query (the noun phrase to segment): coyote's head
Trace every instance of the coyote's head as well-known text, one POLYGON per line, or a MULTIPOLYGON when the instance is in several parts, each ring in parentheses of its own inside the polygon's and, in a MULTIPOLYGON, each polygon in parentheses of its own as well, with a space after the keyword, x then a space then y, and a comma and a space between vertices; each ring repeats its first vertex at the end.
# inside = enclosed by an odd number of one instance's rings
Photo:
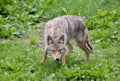
POLYGON ((60 60, 61 56, 65 53, 66 50, 64 44, 64 35, 63 35, 58 39, 56 40, 54 39, 50 36, 47 37, 47 45, 48 43, 47 49, 47 53, 52 55, 52 56, 56 61, 60 60))

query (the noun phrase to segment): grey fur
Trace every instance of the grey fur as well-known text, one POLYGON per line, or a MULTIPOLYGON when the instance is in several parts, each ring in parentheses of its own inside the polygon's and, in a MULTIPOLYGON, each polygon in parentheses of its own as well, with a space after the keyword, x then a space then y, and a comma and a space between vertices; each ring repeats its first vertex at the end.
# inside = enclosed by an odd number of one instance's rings
MULTIPOLYGON (((67 55, 70 51, 71 49, 72 51, 72 46, 69 42, 69 40, 73 38, 77 43, 79 47, 85 51, 88 57, 87 58, 89 61, 89 49, 91 49, 92 51, 93 48, 91 44, 89 43, 90 39, 89 33, 87 28, 86 26, 83 18, 79 16, 75 16, 71 15, 71 16, 66 15, 64 16, 57 17, 51 20, 46 23, 44 31, 45 46, 45 50, 46 52, 48 48, 51 49, 49 46, 50 43, 49 42, 48 37, 52 37, 50 38, 51 40, 50 39, 51 44, 60 45, 58 44, 58 40, 60 43, 60 39, 62 35, 64 36, 63 40, 64 44, 61 44, 66 48, 66 52, 65 55, 67 55), (89 48, 86 47, 87 44, 89 48)), ((53 48, 54 45, 52 45, 53 48)), ((63 62, 64 64, 64 61, 63 62)))

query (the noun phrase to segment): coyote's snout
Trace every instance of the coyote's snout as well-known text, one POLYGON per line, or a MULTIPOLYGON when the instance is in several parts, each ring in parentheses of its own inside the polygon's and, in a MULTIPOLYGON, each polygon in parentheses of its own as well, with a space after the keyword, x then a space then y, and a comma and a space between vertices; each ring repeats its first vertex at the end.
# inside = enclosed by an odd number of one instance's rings
POLYGON ((62 59, 62 64, 66 64, 66 57, 67 55, 73 48, 69 41, 70 41, 71 38, 74 38, 77 44, 81 49, 85 51, 86 55, 86 61, 89 61, 89 58, 90 50, 93 50, 93 48, 89 41, 90 41, 88 29, 86 27, 84 20, 79 16, 62 16, 60 17, 54 18, 54 19, 47 22, 45 26, 44 32, 45 48, 45 52, 43 56, 42 61, 43 63, 46 60, 47 56, 47 54, 49 54, 57 61, 61 59, 62 59))

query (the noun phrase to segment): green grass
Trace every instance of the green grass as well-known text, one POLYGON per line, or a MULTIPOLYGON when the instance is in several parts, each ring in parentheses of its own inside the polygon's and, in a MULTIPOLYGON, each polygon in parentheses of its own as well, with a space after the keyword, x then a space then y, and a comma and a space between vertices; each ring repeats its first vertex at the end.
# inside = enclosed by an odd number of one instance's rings
POLYGON ((62 0, 19 0, 21 1, 17 0, 16 1, 12 0, 5 0, 0 2, 0 57, 0 81, 119 81, 120 79, 120 43, 120 7, 119 8, 120 1, 118 0, 62 0), (60 62, 56 62, 51 58, 53 57, 48 56, 46 63, 41 63, 41 59, 44 52, 44 48, 42 43, 41 45, 42 40, 41 40, 43 33, 43 29, 44 25, 48 20, 61 15, 80 15, 85 18, 86 23, 88 28, 90 32, 92 43, 95 47, 95 49, 90 55, 90 62, 88 63, 85 62, 86 56, 84 52, 80 49, 78 48, 76 44, 72 41, 74 48, 72 52, 67 56, 67 65, 63 66, 62 65, 61 60, 60 62))

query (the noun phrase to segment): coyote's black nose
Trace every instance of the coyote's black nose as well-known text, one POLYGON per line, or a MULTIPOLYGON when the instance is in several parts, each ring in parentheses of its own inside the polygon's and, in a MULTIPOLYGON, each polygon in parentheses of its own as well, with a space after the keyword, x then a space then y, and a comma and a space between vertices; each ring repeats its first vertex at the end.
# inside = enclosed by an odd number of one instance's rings
POLYGON ((56 58, 56 61, 59 61, 59 58, 56 58))

